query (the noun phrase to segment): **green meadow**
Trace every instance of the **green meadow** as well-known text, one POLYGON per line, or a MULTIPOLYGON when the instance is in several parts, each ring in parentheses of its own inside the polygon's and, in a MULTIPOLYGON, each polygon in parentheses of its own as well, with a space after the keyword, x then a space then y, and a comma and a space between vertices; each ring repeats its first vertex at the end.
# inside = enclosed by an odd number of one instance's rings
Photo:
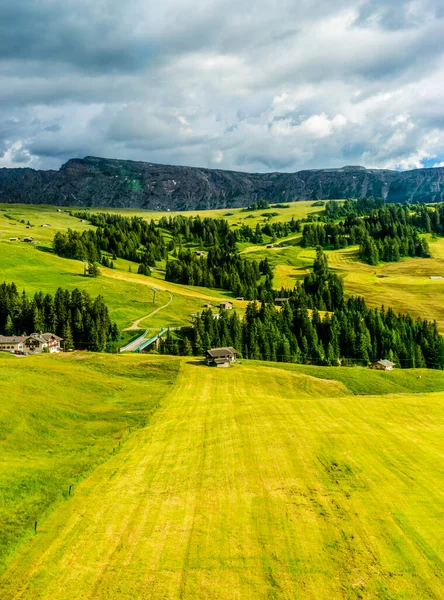
MULTIPOLYGON (((210 369, 199 361, 154 355, 110 355, 75 353, 21 358, 0 353, 0 600, 166 599, 437 600, 444 596, 444 567, 442 438, 444 421, 444 372, 429 370, 372 371, 361 367, 343 368, 245 361, 228 369, 210 369)), ((113 270, 102 267, 100 278, 84 278, 82 262, 59 258, 50 251, 55 231, 90 227, 57 207, 0 205, 0 281, 15 281, 19 290, 53 292, 59 287, 86 290, 93 296, 102 294, 118 327, 156 330, 190 323, 192 314, 229 297, 241 314, 247 305, 226 291, 166 283, 161 263, 148 278, 137 274, 137 266, 119 258, 113 270), (36 245, 22 241, 31 234, 36 245)), ((370 306, 384 305, 436 321, 444 331, 444 280, 431 280, 429 276, 444 275, 444 240, 430 239, 432 259, 409 259, 373 267, 359 262, 356 248, 327 252, 330 266, 344 278, 346 295, 362 294, 370 306)), ((258 260, 267 257, 274 267, 274 287, 293 287, 312 267, 315 250, 298 247, 299 235, 294 234, 273 248, 243 244, 242 256, 258 260)), ((264 221, 266 210, 250 211, 206 211, 205 216, 228 218, 232 227, 264 221)), ((299 218, 321 208, 302 202, 274 210, 276 220, 299 218)), ((108 209, 121 214, 137 214, 149 219, 172 213, 108 209)), ((133 329, 125 337, 138 335, 133 329)))
MULTIPOLYGON (((137 264, 121 259, 115 261, 115 270, 100 267, 101 276, 96 279, 83 277, 83 262, 58 257, 51 252, 52 240, 57 230, 84 229, 89 226, 65 212, 58 213, 56 207, 0 205, 0 281, 14 281, 19 288, 31 293, 42 290, 53 294, 58 287, 70 289, 78 288, 89 292, 92 296, 103 295, 110 309, 112 319, 116 321, 120 329, 124 329, 168 303, 167 307, 141 322, 140 327, 156 329, 163 327, 174 327, 191 323, 191 315, 201 311, 204 304, 209 302, 215 305, 228 298, 232 300, 232 294, 225 291, 178 285, 164 281, 164 273, 161 268, 155 269, 152 276, 147 277, 137 274, 137 264), (22 241, 31 235, 36 245, 22 241), (33 225, 32 229, 25 228, 28 221, 33 225), (11 237, 18 237, 21 241, 9 241, 11 237), (154 288, 157 292, 154 305, 154 288), (41 227, 46 223, 51 227, 41 227)), ((242 311, 247 303, 235 302, 236 308, 242 311)))
POLYGON ((441 459, 444 418, 444 376, 436 371, 379 373, 362 368, 320 368, 248 362, 226 369, 210 369, 198 361, 161 357, 71 356, 36 357, 30 363, 11 357, 0 359, 0 380, 9 400, 1 413, 2 450, 1 481, 8 491, 0 497, 2 521, 8 523, 7 536, 12 549, 0 585, 0 598, 21 599, 209 599, 441 599, 444 591, 444 551, 442 525, 444 482, 441 459), (70 497, 66 492, 72 481, 76 484, 70 497), (38 531, 34 534, 33 523, 38 518, 38 531))
MULTIPOLYGON (((432 258, 406 258, 394 263, 383 263, 373 266, 361 262, 358 257, 358 246, 344 249, 326 251, 330 268, 343 278, 346 296, 358 295, 364 297, 368 305, 373 307, 390 306, 397 312, 410 313, 414 316, 437 321, 440 329, 444 334, 444 238, 429 239, 432 258), (431 280, 430 276, 441 276, 442 279, 431 280)), ((250 247, 243 250, 242 255, 259 261, 267 257, 274 269, 274 286, 279 289, 282 287, 293 288, 297 281, 301 281, 308 272, 314 261, 315 249, 291 245, 268 249, 263 246, 250 247)))
POLYGON ((1 389, 0 418, 0 574, 19 546, 33 534, 35 521, 41 522, 54 507, 67 499, 70 491, 74 494, 77 486, 93 469, 117 452, 133 430, 146 425, 152 413, 175 381, 179 364, 174 359, 153 361, 146 357, 136 360, 134 355, 123 356, 84 354, 28 357, 24 359, 0 353, 0 385, 1 389))
MULTIPOLYGON (((83 230, 90 226, 52 206, 18 205, 2 204, 0 210, 0 279, 17 283, 19 287, 32 292, 42 289, 52 293, 59 287, 87 289, 92 295, 103 294, 109 306, 113 318, 122 330, 145 316, 149 316, 140 322, 141 328, 175 327, 191 323, 190 315, 201 311, 205 303, 216 305, 226 298, 233 300, 231 292, 172 284, 164 281, 164 265, 160 264, 149 278, 137 274, 137 266, 126 261, 121 259, 115 261, 116 270, 101 268, 102 276, 97 279, 83 278, 83 263, 57 257, 50 252, 55 231, 69 228, 83 230), (22 240, 30 234, 37 243, 37 249, 22 240), (9 237, 20 237, 21 242, 10 242, 9 237), (155 310, 168 303, 168 306, 149 317, 155 310), (152 299, 154 287, 157 291, 155 306, 152 299), (33 229, 25 229, 28 221, 33 225, 33 229)), ((396 311, 405 312, 438 322, 440 329, 444 332, 444 239, 429 239, 432 259, 404 259, 397 263, 382 263, 376 267, 365 264, 358 260, 357 247, 327 251, 330 267, 343 277, 347 295, 363 295, 370 306, 392 306, 396 311), (442 280, 430 280, 433 275, 443 276, 442 280)), ((273 248, 243 244, 241 250, 244 257, 259 260, 267 257, 274 268, 274 284, 276 288, 284 287, 291 288, 304 277, 313 263, 315 253, 314 249, 297 246, 301 235, 295 234, 281 241, 273 248)), ((182 213, 146 211, 127 209, 104 209, 109 212, 129 215, 136 214, 148 219, 177 214, 210 216, 225 218, 234 226, 248 217, 245 223, 255 226, 255 221, 264 221, 263 210, 251 212, 240 209, 182 213)), ((289 220, 293 217, 302 218, 322 208, 313 206, 313 202, 289 203, 289 208, 268 210, 280 214, 271 220, 289 220)), ((242 313, 247 303, 234 300, 234 307, 242 313)))

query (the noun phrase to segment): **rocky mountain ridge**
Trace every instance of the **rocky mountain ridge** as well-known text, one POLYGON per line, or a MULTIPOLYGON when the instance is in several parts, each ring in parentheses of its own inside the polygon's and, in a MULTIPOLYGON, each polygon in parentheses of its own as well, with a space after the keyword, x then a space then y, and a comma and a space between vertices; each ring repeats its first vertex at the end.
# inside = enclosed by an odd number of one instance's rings
POLYGON ((427 168, 401 172, 388 170, 367 169, 359 166, 348 166, 337 169, 306 170, 293 173, 252 173, 156 164, 145 162, 87 157, 83 159, 71 159, 58 170, 35 170, 28 168, 0 169, 0 203, 53 204, 59 206, 124 207, 163 210, 183 210, 242 207, 260 199, 267 199, 270 203, 369 196, 383 197, 389 202, 431 202, 444 201, 444 168, 427 168))

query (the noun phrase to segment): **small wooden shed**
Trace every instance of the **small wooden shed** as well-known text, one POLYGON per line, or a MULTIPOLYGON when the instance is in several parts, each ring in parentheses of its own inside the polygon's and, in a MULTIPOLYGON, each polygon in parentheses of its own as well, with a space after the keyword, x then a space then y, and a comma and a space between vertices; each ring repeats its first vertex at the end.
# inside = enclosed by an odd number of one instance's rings
POLYGON ((371 364, 370 368, 377 370, 391 371, 395 365, 396 364, 390 361, 381 359, 371 364))

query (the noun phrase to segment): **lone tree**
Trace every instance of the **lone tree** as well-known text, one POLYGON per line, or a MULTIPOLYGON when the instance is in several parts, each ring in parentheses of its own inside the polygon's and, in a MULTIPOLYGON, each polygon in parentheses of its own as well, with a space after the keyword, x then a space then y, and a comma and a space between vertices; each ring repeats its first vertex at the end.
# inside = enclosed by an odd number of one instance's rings
POLYGON ((100 276, 100 272, 96 262, 89 262, 88 263, 87 267, 85 267, 85 276, 94 277, 100 276))

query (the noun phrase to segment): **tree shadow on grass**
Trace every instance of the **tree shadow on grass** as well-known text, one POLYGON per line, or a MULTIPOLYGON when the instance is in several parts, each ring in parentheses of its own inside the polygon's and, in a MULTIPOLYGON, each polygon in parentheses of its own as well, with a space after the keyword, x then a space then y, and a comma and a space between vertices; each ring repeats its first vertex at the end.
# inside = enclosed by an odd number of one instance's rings
POLYGON ((52 248, 51 247, 43 246, 36 246, 36 249, 42 252, 51 253, 49 254, 54 254, 54 252, 52 248))

